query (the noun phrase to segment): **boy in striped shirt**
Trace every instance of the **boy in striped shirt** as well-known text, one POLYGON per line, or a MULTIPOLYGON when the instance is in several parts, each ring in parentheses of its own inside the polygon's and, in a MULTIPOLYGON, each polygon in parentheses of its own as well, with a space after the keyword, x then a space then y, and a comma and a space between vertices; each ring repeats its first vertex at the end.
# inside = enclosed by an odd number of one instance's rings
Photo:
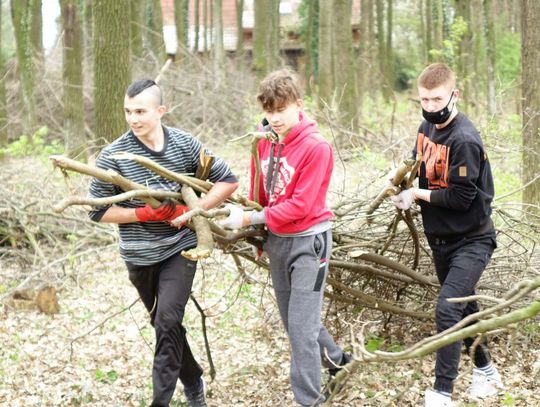
MULTIPOLYGON (((143 303, 149 312, 156 334, 156 344, 153 365, 153 399, 151 407, 169 406, 178 378, 183 383, 188 405, 192 407, 205 407, 203 372, 191 352, 182 323, 185 307, 190 295, 197 263, 180 256, 182 251, 195 247, 197 243, 195 233, 186 227, 175 228, 169 223, 189 209, 168 199, 159 207, 155 209, 135 199, 128 201, 96 208, 88 215, 96 222, 115 223, 119 225, 119 238, 120 253, 128 268, 130 280, 136 288, 143 303)), ((131 160, 113 160, 110 155, 122 152, 128 152, 148 158, 171 171, 182 174, 194 174, 197 170, 200 152, 204 147, 198 140, 184 131, 162 125, 161 120, 167 108, 163 105, 161 90, 153 80, 145 79, 134 82, 128 87, 124 102, 125 118, 131 129, 103 149, 96 162, 97 167, 107 170, 111 169, 124 177, 153 189, 179 191, 182 185, 158 175, 131 160)), ((223 160, 215 155, 208 179, 215 184, 207 194, 200 198, 199 203, 205 209, 216 207, 228 198, 238 186, 237 180, 223 160)), ((94 198, 110 197, 122 192, 116 185, 93 178, 89 190, 89 195, 94 198)))

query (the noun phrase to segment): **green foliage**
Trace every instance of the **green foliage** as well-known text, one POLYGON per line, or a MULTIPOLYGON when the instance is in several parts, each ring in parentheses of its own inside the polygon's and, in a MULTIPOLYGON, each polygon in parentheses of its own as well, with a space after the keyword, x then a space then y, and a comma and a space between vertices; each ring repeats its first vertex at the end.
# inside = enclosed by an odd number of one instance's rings
POLYGON ((6 147, 0 149, 0 157, 6 156, 16 158, 32 156, 38 156, 47 157, 52 154, 63 154, 63 146, 60 140, 54 140, 48 144, 47 137, 49 134, 49 130, 47 126, 42 126, 34 133, 32 137, 28 137, 27 135, 21 135, 18 140, 15 140, 6 147))
POLYGON ((365 347, 367 351, 372 352, 379 350, 383 344, 385 340, 384 338, 373 335, 371 335, 366 338, 367 340, 365 347))
POLYGON ((508 393, 504 393, 504 396, 502 400, 501 401, 501 405, 505 406, 509 406, 514 405, 516 400, 512 395, 508 393))
POLYGON ((399 91, 410 89, 413 85, 418 74, 418 71, 414 64, 414 62, 409 56, 409 51, 401 48, 396 48, 393 54, 394 58, 393 65, 394 63, 394 88, 399 91))
POLYGON ((540 330, 540 324, 536 322, 532 322, 534 323, 528 323, 523 325, 523 330, 527 336, 531 337, 532 338, 537 337, 538 334, 539 336, 540 330))
POLYGON ((366 393, 365 392, 367 398, 374 398, 377 394, 377 392, 372 390, 367 390, 366 393))
POLYGON ((299 32, 301 41, 305 44, 310 47, 313 71, 316 78, 318 74, 318 42, 319 14, 320 5, 319 0, 315 0, 314 8, 314 20, 311 44, 306 44, 309 20, 309 4, 314 0, 302 0, 298 10, 300 18, 300 23, 299 32))
POLYGON ((96 369, 95 374, 95 380, 98 382, 111 384, 117 380, 118 378, 118 373, 113 370, 109 370, 108 372, 105 372, 99 369, 96 369))
POLYGON ((503 88, 510 86, 517 86, 518 79, 520 75, 521 57, 521 39, 519 33, 513 33, 506 30, 499 30, 497 36, 496 59, 496 75, 499 81, 499 86, 503 88))
POLYGON ((252 284, 242 284, 241 288, 240 289, 240 293, 241 297, 245 299, 249 302, 253 304, 257 304, 257 295, 258 294, 254 293, 253 286, 252 284))
POLYGON ((353 156, 361 163, 369 168, 372 168, 376 170, 381 172, 386 171, 391 168, 391 164, 387 160, 385 156, 379 152, 373 151, 368 147, 353 149, 353 156))
POLYGON ((432 55, 435 60, 441 60, 453 67, 454 62, 459 53, 459 46, 464 36, 468 31, 468 26, 462 16, 457 16, 450 27, 449 38, 443 40, 443 49, 433 49, 428 52, 432 55))

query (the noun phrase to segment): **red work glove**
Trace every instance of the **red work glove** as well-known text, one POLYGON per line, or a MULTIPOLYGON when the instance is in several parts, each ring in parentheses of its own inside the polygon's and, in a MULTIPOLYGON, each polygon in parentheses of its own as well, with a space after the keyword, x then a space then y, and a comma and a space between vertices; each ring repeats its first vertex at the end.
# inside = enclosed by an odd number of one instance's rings
POLYGON ((136 208, 135 213, 138 220, 142 222, 155 221, 170 221, 174 219, 188 211, 188 207, 183 205, 177 204, 173 201, 167 198, 158 208, 153 208, 147 204, 143 207, 136 208))

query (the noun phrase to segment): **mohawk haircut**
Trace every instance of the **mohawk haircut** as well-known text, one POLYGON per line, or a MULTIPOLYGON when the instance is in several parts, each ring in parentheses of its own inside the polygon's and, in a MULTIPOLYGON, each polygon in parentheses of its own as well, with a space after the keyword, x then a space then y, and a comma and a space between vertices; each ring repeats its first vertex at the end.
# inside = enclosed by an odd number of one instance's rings
POLYGON ((161 90, 155 81, 151 79, 141 79, 130 84, 127 89, 126 94, 129 98, 133 98, 141 93, 145 90, 154 87, 156 88, 151 89, 153 95, 156 99, 159 105, 163 104, 162 94, 161 90))
POLYGON ((257 96, 257 100, 265 111, 273 111, 283 107, 292 102, 302 98, 298 76, 291 68, 284 68, 271 73, 261 81, 259 88, 259 92, 257 96))

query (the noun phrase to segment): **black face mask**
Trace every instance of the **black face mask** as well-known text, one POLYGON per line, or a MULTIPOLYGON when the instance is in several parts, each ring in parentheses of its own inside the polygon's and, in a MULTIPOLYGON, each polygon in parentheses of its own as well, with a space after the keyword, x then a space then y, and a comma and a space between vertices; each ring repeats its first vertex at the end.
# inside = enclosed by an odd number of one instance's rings
POLYGON ((453 97, 453 91, 450 98, 446 106, 442 109, 438 111, 433 112, 429 112, 422 108, 422 114, 425 120, 433 124, 440 124, 444 123, 448 120, 450 116, 454 106, 449 111, 448 107, 453 97))

